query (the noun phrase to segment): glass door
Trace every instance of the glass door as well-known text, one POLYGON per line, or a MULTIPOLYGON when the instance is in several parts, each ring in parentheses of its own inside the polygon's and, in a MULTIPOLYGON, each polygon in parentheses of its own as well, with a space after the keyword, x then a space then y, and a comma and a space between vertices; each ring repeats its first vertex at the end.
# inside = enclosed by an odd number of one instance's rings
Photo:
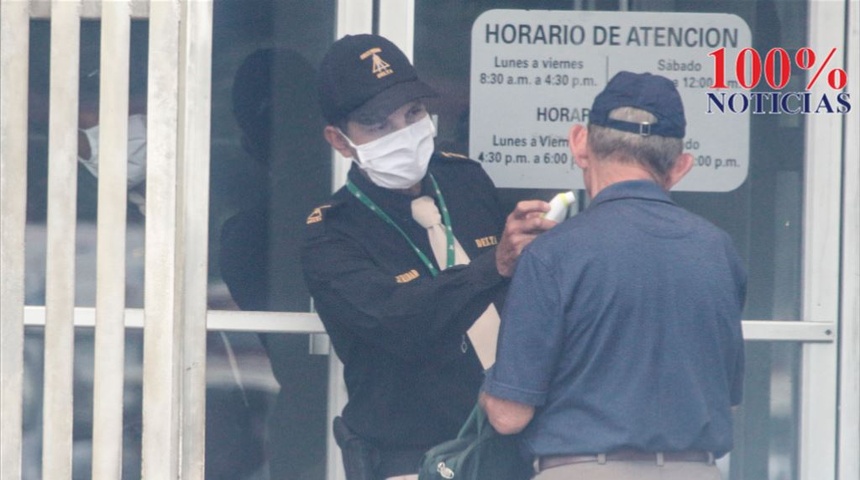
POLYGON ((260 466, 249 473, 254 479, 283 478, 323 480, 336 465, 330 443, 329 383, 340 376, 329 372, 329 347, 321 324, 313 313, 312 300, 303 283, 299 253, 308 214, 330 195, 332 170, 330 149, 322 137, 323 124, 316 102, 316 67, 336 35, 339 8, 336 1, 301 2, 214 0, 212 150, 210 220, 210 331, 209 368, 222 373, 225 392, 219 397, 209 396, 207 404, 207 430, 214 428, 207 446, 207 471, 220 471, 224 478, 243 478, 228 469, 237 458, 255 458, 260 466), (216 450, 216 445, 229 446, 244 443, 259 446, 254 453, 231 455, 229 449, 216 450), (242 441, 242 432, 251 429, 253 442, 242 441), (249 387, 236 391, 239 381, 249 387))
MULTIPOLYGON (((744 404, 737 410, 735 450, 719 463, 726 479, 804 479, 835 478, 836 450, 837 343, 840 269, 839 232, 843 115, 838 112, 815 115, 783 113, 759 114, 729 112, 733 122, 744 125, 725 143, 742 144, 744 150, 721 165, 746 170, 726 186, 713 174, 718 158, 696 143, 704 138, 686 138, 686 150, 698 149, 696 170, 711 172, 698 185, 672 192, 676 202, 730 232, 749 270, 749 288, 744 320, 747 355, 744 404)), ((566 113, 555 110, 560 136, 577 120, 576 108, 591 106, 575 96, 573 82, 599 90, 602 77, 574 71, 578 62, 592 62, 612 40, 612 25, 629 35, 618 37, 619 48, 607 55, 607 70, 642 64, 642 57, 653 57, 653 71, 677 80, 683 97, 696 96, 702 102, 686 106, 690 123, 705 116, 707 87, 713 82, 714 60, 706 52, 720 47, 720 36, 738 21, 750 35, 735 45, 736 51, 747 46, 764 56, 772 49, 783 49, 793 60, 802 49, 826 56, 832 47, 845 52, 844 6, 838 2, 767 1, 741 2, 647 1, 515 1, 485 0, 474 2, 414 2, 414 32, 403 32, 399 24, 381 22, 380 32, 400 33, 403 41, 414 40, 414 61, 425 80, 444 94, 430 106, 438 116, 437 147, 479 159, 485 150, 477 133, 500 132, 517 121, 506 118, 502 104, 518 102, 518 97, 539 95, 535 77, 567 73, 568 103, 549 103, 570 108, 566 113), (543 41, 538 39, 534 9, 555 11, 541 19, 555 19, 557 48, 539 59, 517 56, 516 45, 526 41, 552 42, 548 20, 543 41), (646 41, 641 28, 634 46, 625 26, 641 26, 642 13, 675 14, 696 28, 682 37, 675 17, 646 41), (528 75, 511 73, 509 59, 546 60, 550 54, 567 70, 528 75), (493 64, 475 32, 498 39, 495 56, 496 65, 479 72, 474 66, 493 64), (678 36, 672 56, 665 54, 673 36, 678 36), (480 123, 489 116, 498 119, 489 127, 480 123), (489 91, 498 76, 498 95, 489 91), (576 26, 584 26, 584 37, 577 37, 576 26), (479 104, 493 115, 471 109, 479 104), (491 22, 494 29, 475 30, 491 22)), ((751 90, 766 93, 807 92, 816 98, 834 99, 838 91, 822 80, 806 88, 815 72, 807 63, 790 63, 789 83, 776 88, 762 84, 751 90)), ((518 199, 549 198, 563 187, 533 181, 504 187, 501 195, 511 208, 518 199)), ((520 136, 530 137, 535 120, 522 115, 520 136)), ((841 68, 840 56, 833 57, 827 70, 841 68)), ((494 168, 491 156, 484 155, 485 168, 494 168)), ((516 153, 499 157, 516 164, 516 153)))

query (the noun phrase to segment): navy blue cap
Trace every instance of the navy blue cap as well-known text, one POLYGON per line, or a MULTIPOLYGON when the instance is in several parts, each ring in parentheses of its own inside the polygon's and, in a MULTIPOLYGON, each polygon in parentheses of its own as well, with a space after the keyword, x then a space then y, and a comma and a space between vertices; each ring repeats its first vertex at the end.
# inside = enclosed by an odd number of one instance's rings
POLYGON ((683 105, 677 89, 672 81, 665 77, 648 73, 636 73, 621 71, 612 78, 604 89, 595 99, 589 115, 589 123, 591 124, 646 136, 653 135, 676 138, 684 138, 686 123, 683 105), (623 107, 631 107, 647 111, 656 117, 656 122, 651 123, 643 122, 639 123, 613 119, 608 116, 614 110, 623 107))
POLYGON ((321 63, 319 71, 319 102, 325 118, 331 125, 343 120, 349 116, 362 123, 374 123, 409 102, 422 98, 436 96, 436 92, 419 79, 416 71, 404 53, 390 41, 378 35, 363 34, 346 36, 333 43, 321 63))

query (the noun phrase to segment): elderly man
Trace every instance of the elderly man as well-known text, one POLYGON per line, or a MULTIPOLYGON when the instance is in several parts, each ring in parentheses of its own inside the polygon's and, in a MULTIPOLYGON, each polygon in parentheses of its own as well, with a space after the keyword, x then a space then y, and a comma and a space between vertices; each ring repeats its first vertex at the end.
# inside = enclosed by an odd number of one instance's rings
POLYGON ((717 480, 721 477, 713 461, 732 448, 732 406, 741 402, 744 355, 740 320, 745 297, 746 275, 728 234, 673 203, 666 192, 691 170, 692 157, 681 152, 686 123, 679 94, 671 81, 657 75, 619 72, 593 102, 588 128, 572 127, 569 144, 582 173, 591 201, 587 209, 531 243, 519 260, 503 313, 497 360, 482 387, 481 402, 495 428, 504 435, 520 432, 522 452, 533 459, 538 479, 638 479, 717 480))
POLYGON ((375 35, 346 36, 333 44, 320 66, 320 104, 328 124, 323 133, 329 144, 352 162, 346 187, 335 193, 330 201, 314 210, 307 220, 307 235, 302 257, 305 277, 317 310, 343 366, 349 401, 335 425, 335 435, 342 450, 348 479, 415 478, 424 450, 455 436, 474 405, 483 376, 483 368, 493 361, 499 317, 494 304, 502 299, 519 253, 536 235, 556 224, 540 215, 550 207, 543 201, 521 202, 505 221, 493 184, 478 163, 456 154, 434 152, 435 128, 423 101, 436 93, 421 80, 405 55, 392 42, 375 35))

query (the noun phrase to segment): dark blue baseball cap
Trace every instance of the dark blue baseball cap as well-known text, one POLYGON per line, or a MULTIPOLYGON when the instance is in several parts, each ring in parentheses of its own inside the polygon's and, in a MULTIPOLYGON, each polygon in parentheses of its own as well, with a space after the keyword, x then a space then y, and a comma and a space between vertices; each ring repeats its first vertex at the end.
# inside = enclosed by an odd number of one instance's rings
POLYGON ((621 71, 612 78, 604 89, 595 99, 588 118, 590 124, 638 134, 643 136, 656 135, 665 137, 684 138, 686 123, 683 105, 678 91, 673 82, 665 77, 648 73, 636 73, 621 71), (620 107, 631 107, 647 111, 656 117, 656 122, 632 122, 609 118, 610 113, 620 107))
POLYGON ((419 78, 415 69, 403 52, 390 41, 378 35, 362 34, 346 36, 336 41, 330 48, 321 62, 318 79, 319 99, 324 118, 332 125, 349 117, 363 123, 374 123, 386 117, 400 107, 414 100, 437 96, 436 92, 419 78))

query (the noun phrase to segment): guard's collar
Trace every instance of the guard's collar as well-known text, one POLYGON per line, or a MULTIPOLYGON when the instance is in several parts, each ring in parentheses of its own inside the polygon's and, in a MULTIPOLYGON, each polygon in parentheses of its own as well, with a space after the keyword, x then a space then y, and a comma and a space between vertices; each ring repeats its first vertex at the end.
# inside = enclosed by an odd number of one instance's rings
MULTIPOLYGON (((357 165, 353 163, 347 177, 366 195, 375 203, 391 216, 407 218, 411 218, 411 203, 416 197, 404 194, 400 192, 378 186, 371 181, 362 173, 357 165)), ((421 193, 418 195, 432 195, 433 188, 430 184, 429 175, 425 175, 421 182, 421 193)))

